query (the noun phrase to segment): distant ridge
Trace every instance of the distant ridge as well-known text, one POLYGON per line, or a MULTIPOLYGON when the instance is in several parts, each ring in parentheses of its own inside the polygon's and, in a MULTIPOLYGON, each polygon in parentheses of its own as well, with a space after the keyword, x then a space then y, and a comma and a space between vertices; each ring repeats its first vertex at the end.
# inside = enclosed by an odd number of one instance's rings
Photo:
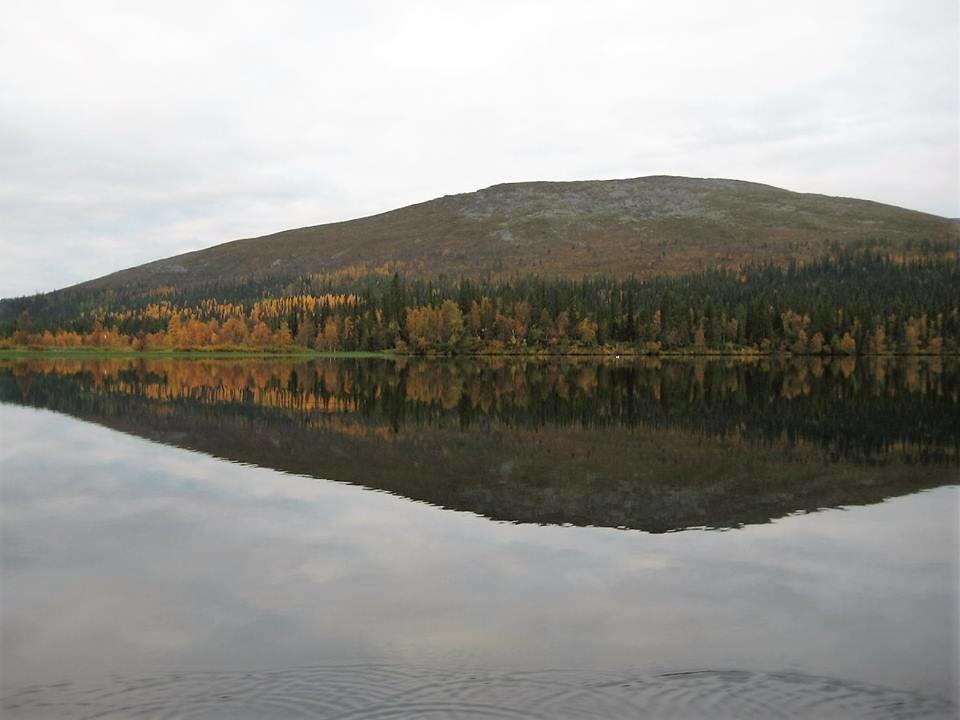
POLYGON ((256 238, 238 240, 134 267, 74 286, 75 291, 129 285, 182 287, 202 283, 234 280, 256 274, 291 275, 388 266, 412 275, 462 274, 472 276, 494 273, 530 272, 552 275, 614 274, 646 277, 720 267, 735 267, 751 261, 783 261, 819 256, 830 247, 869 244, 886 251, 907 252, 919 241, 946 241, 958 238, 957 221, 871 201, 792 192, 767 185, 737 180, 653 176, 622 180, 511 183, 440 198, 364 218, 285 231, 256 238))

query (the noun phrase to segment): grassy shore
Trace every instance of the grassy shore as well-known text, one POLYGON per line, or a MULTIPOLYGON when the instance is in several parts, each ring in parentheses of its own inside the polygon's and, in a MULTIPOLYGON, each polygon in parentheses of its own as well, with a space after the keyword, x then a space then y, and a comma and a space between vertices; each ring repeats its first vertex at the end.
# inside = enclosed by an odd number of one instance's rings
POLYGON ((54 348, 0 347, 0 360, 40 358, 89 359, 105 358, 188 359, 225 359, 250 358, 295 359, 299 360, 331 358, 352 359, 419 357, 460 357, 481 358, 485 357, 552 358, 665 358, 684 359, 734 358, 753 359, 764 357, 820 357, 825 358, 919 356, 923 357, 956 356, 950 353, 904 353, 890 352, 881 354, 837 355, 830 354, 812 355, 750 349, 722 350, 698 350, 692 349, 651 352, 635 349, 613 348, 524 349, 488 351, 450 355, 439 353, 418 354, 393 351, 343 351, 339 352, 319 351, 300 347, 259 349, 163 350, 138 351, 127 348, 102 348, 90 347, 54 348))
POLYGON ((0 348, 0 359, 39 358, 60 358, 79 359, 102 358, 201 359, 248 358, 374 358, 397 357, 396 353, 356 351, 348 352, 323 352, 300 348, 288 350, 166 350, 136 351, 129 349, 81 348, 52 348, 46 349, 24 348, 0 348))

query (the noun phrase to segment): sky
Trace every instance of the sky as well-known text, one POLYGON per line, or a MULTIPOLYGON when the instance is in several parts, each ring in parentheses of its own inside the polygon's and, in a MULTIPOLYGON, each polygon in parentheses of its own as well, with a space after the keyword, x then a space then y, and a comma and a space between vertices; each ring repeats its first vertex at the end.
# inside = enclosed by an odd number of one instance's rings
POLYGON ((955 0, 754 2, 747 1, 437 2, 180 2, 4 0, 0 11, 0 297, 52 290, 148 261, 244 237, 366 215, 445 195, 512 181, 599 179, 664 174, 745 179, 801 191, 860 197, 953 217, 960 216, 960 6, 955 0))

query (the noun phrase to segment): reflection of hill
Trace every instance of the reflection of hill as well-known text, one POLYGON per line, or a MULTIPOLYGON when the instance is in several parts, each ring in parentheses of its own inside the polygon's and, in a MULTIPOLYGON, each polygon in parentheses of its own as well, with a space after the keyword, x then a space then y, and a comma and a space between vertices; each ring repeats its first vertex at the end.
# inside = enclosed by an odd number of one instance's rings
POLYGON ((681 363, 608 366, 591 363, 478 362, 474 363, 361 361, 308 363, 124 361, 63 364, 16 363, 0 369, 0 400, 46 407, 134 434, 242 462, 349 482, 501 520, 631 527, 659 532, 693 526, 734 527, 821 507, 867 503, 954 481, 957 467, 957 371, 936 361, 833 363, 806 361, 785 364, 681 363))

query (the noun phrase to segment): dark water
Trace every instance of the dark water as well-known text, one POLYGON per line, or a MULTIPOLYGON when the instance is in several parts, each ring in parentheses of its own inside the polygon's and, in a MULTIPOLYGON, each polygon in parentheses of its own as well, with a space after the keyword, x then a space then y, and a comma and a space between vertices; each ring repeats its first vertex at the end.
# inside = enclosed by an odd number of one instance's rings
POLYGON ((0 364, 0 666, 4 717, 432 717, 954 717, 958 690, 958 458, 960 454, 960 375, 954 362, 910 360, 669 363, 373 361, 29 361, 0 364))

